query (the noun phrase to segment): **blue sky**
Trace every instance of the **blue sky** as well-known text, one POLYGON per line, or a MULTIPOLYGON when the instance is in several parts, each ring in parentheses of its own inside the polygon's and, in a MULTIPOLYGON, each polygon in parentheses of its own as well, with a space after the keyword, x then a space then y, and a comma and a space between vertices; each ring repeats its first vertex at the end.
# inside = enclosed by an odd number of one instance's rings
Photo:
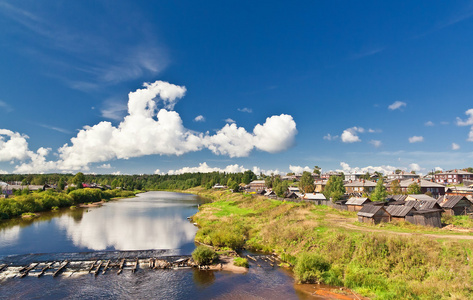
POLYGON ((299 1, 295 3, 242 1, 170 1, 166 2, 132 1, 0 1, 0 172, 8 173, 72 172, 138 174, 215 170, 236 171, 246 169, 265 172, 299 172, 317 165, 324 170, 365 171, 379 170, 389 172, 397 168, 425 173, 435 168, 450 169, 470 166, 473 158, 473 38, 473 1, 299 1), (132 110, 126 109, 129 102, 138 105, 132 110))

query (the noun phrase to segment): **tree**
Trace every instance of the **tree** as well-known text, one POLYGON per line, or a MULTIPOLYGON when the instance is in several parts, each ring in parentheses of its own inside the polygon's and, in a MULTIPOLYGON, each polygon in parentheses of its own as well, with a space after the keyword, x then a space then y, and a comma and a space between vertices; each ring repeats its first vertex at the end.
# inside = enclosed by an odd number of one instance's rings
POLYGON ((281 198, 284 198, 289 185, 287 181, 278 181, 280 182, 276 183, 273 189, 277 196, 281 198))
POLYGON ((264 180, 265 182, 265 186, 268 188, 272 188, 273 186, 273 176, 267 176, 267 178, 266 176, 264 180))
POLYGON ((82 187, 82 183, 85 181, 85 177, 83 173, 81 172, 79 172, 73 177, 72 182, 73 183, 78 187, 82 187))
POLYGON ((365 180, 369 180, 370 178, 370 173, 367 171, 363 176, 363 177, 365 180))
POLYGON ((314 180, 310 172, 304 171, 300 180, 299 184, 299 188, 301 192, 306 193, 313 193, 315 189, 314 180))
POLYGON ((313 173, 320 175, 321 174, 320 169, 322 169, 318 166, 314 166, 313 173))
POLYGON ((395 172, 395 174, 398 174, 402 173, 402 170, 398 169, 396 169, 395 172))
POLYGON ((378 181, 376 186, 373 192, 370 196, 370 200, 378 202, 382 201, 386 201, 385 200, 388 194, 382 178, 381 177, 378 181))
POLYGON ((58 182, 57 185, 57 190, 61 191, 64 190, 65 186, 65 183, 63 178, 61 177, 58 182))
POLYGON ((402 194, 402 191, 398 180, 393 180, 391 183, 390 187, 391 191, 392 194, 397 195, 402 194))
POLYGON ((249 183, 257 178, 255 174, 250 170, 248 170, 243 173, 242 182, 242 183, 249 184, 249 183))
POLYGON ((345 193, 346 192, 342 178, 338 176, 331 176, 327 182, 326 186, 323 193, 326 198, 328 199, 332 198, 333 203, 334 202, 340 200, 345 193))
POLYGON ((407 189, 407 194, 421 194, 421 189, 420 185, 419 185, 415 182, 411 184, 410 184, 407 189))

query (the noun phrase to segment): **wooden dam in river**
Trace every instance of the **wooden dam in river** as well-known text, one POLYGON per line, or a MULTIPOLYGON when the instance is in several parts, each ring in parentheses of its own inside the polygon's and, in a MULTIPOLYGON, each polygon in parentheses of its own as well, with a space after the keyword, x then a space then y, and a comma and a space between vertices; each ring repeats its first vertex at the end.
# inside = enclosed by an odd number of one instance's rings
MULTIPOLYGON (((142 250, 140 251, 107 251, 72 253, 37 254, 15 255, 0 257, 0 280, 12 278, 36 277, 49 276, 55 277, 60 275, 67 277, 89 274, 96 276, 112 273, 119 275, 125 272, 135 273, 139 270, 180 269, 196 267, 201 268, 193 260, 190 255, 167 255, 166 250, 142 250)), ((265 263, 271 267, 275 267, 275 258, 269 255, 247 255, 247 257, 254 261, 258 267, 265 263)))

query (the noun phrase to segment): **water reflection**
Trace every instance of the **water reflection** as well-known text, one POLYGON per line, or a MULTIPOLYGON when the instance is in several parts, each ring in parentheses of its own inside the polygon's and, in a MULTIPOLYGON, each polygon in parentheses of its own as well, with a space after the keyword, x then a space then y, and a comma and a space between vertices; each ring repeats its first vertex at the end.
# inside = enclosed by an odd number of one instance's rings
POLYGON ((197 205, 202 201, 197 197, 192 195, 164 192, 150 192, 139 195, 135 198, 125 199, 106 203, 101 207, 72 210, 67 209, 60 212, 43 213, 39 218, 28 220, 15 219, 0 223, 0 255, 34 253, 71 252, 110 250, 180 249, 175 253, 190 254, 195 247, 193 241, 197 228, 185 218, 197 212, 197 205))
POLYGON ((202 270, 194 269, 193 272, 193 280, 196 286, 201 288, 205 288, 211 285, 215 282, 215 276, 214 271, 202 270))

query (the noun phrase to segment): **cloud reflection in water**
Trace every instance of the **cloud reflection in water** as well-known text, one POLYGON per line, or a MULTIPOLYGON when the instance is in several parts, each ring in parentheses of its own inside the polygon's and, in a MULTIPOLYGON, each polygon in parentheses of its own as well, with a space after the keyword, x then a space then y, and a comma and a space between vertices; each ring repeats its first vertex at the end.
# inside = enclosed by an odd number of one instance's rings
POLYGON ((158 249, 177 249, 188 243, 192 243, 197 229, 194 225, 187 221, 186 216, 190 216, 197 211, 195 197, 185 201, 167 199, 167 201, 157 198, 161 193, 155 192, 141 195, 136 198, 107 203, 102 208, 94 208, 83 214, 82 219, 79 223, 66 216, 60 217, 57 221, 58 226, 65 231, 69 239, 78 247, 84 247, 94 250, 135 250, 158 249))

